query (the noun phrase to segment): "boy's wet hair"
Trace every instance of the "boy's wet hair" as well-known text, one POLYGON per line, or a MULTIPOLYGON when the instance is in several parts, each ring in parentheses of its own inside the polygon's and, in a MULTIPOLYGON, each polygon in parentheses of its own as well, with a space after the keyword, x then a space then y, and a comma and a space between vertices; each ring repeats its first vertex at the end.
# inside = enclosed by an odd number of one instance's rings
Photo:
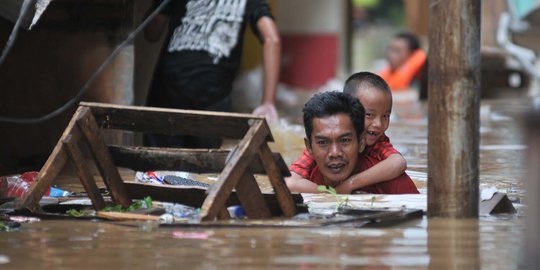
POLYGON ((417 36, 409 32, 400 32, 393 37, 396 39, 402 39, 406 41, 408 45, 409 52, 413 52, 420 48, 420 44, 419 40, 417 36))
POLYGON ((353 96, 356 96, 357 91, 361 88, 363 89, 374 88, 378 90, 382 91, 391 95, 391 91, 388 85, 385 80, 376 74, 369 72, 363 71, 365 72, 358 72, 352 75, 346 80, 343 92, 353 96))
POLYGON ((352 95, 336 91, 329 92, 325 92, 314 95, 305 105, 303 109, 303 119, 306 135, 311 145, 311 137, 313 130, 313 118, 322 118, 342 113, 349 116, 356 132, 357 138, 359 141, 364 129, 364 120, 365 112, 364 108, 358 100, 354 97, 352 95))

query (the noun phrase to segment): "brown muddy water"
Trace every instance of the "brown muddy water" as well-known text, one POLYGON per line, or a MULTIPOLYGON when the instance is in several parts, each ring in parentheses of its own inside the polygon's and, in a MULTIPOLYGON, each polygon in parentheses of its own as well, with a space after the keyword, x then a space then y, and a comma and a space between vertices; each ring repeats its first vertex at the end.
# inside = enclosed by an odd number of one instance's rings
MULTIPOLYGON (((191 228, 158 228, 157 224, 146 222, 126 223, 87 221, 43 221, 22 225, 20 230, 0 233, 0 269, 151 269, 158 268, 213 269, 245 269, 268 268, 291 269, 355 269, 362 267, 381 269, 515 269, 520 267, 524 225, 521 207, 517 214, 481 217, 477 220, 419 219, 388 228, 331 228, 309 229, 247 228, 201 229, 191 228)), ((523 162, 524 146, 520 117, 531 106, 529 100, 513 100, 487 101, 482 103, 481 154, 480 167, 482 187, 493 187, 508 193, 515 202, 524 202, 521 182, 525 169, 523 162)), ((427 121, 425 104, 396 97, 389 136, 396 147, 407 159, 409 166, 408 172, 422 192, 426 193, 427 169, 427 121)), ((287 162, 293 161, 303 149, 302 129, 291 124, 281 123, 272 128, 278 144, 273 148, 282 152, 287 162)), ((310 207, 335 207, 324 203, 332 200, 319 194, 311 203, 310 207)), ((259 179, 264 190, 270 188, 263 179, 259 179)))

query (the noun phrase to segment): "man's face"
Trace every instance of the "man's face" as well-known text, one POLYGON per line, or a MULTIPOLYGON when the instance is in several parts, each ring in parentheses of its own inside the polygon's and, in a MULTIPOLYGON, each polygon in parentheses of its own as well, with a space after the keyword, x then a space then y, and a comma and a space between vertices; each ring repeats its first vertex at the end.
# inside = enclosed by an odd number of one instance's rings
POLYGON ((412 52, 409 51, 409 49, 407 41, 401 38, 394 38, 391 42, 388 48, 387 53, 387 59, 392 69, 396 69, 400 66, 405 62, 412 52))
POLYGON ((350 116, 343 114, 338 114, 326 117, 313 119, 313 131, 310 139, 311 143, 306 139, 306 146, 314 158, 327 184, 335 186, 345 180, 352 175, 356 166, 359 149, 358 138, 352 122, 350 116))
POLYGON ((389 126, 392 107, 392 98, 390 94, 374 88, 358 89, 356 96, 364 107, 365 111, 365 128, 364 137, 366 145, 371 146, 382 136, 389 126))

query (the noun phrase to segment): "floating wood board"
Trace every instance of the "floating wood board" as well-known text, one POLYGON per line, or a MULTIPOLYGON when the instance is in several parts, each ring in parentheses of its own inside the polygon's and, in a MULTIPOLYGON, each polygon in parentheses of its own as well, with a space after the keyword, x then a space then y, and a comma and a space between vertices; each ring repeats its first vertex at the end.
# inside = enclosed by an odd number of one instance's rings
POLYGON ((310 219, 306 220, 294 219, 253 220, 221 220, 212 222, 194 223, 184 223, 160 224, 161 227, 213 227, 217 228, 230 227, 244 227, 257 228, 261 227, 268 228, 316 228, 337 226, 338 227, 360 227, 371 226, 376 227, 391 226, 401 222, 408 221, 414 219, 422 218, 424 211, 416 209, 402 209, 404 210, 390 211, 386 210, 376 211, 370 214, 356 215, 338 215, 334 217, 323 219, 310 219))
POLYGON ((127 184, 122 181, 117 166, 124 166, 139 170, 144 169, 152 170, 159 169, 178 170, 202 173, 213 173, 220 172, 218 179, 206 192, 204 197, 199 193, 183 194, 182 201, 197 201, 201 208, 201 218, 206 221, 211 221, 217 218, 229 218, 225 207, 236 200, 243 206, 248 217, 260 219, 271 218, 273 213, 279 213, 286 217, 293 217, 298 211, 295 200, 285 184, 284 177, 290 175, 280 154, 272 153, 267 143, 273 140, 270 130, 264 118, 251 115, 219 112, 209 112, 90 103, 81 103, 44 166, 38 174, 36 181, 22 199, 19 208, 25 208, 35 212, 40 211, 39 201, 69 159, 75 166, 77 174, 97 211, 103 208, 105 202, 96 185, 90 170, 91 162, 96 165, 106 186, 110 192, 113 202, 127 208, 134 198, 141 198, 149 195, 158 200, 177 201, 178 189, 164 186, 160 188, 142 185, 127 184), (182 149, 106 146, 102 133, 102 129, 117 129, 169 135, 186 135, 227 139, 241 139, 231 153, 219 150, 202 150, 198 151, 182 149), (253 175, 256 173, 266 173, 276 195, 263 195, 253 175), (271 211, 272 205, 268 205, 268 196, 274 196, 281 211, 271 211))
POLYGON ((98 211, 95 216, 109 220, 118 221, 136 220, 155 221, 160 221, 160 216, 131 213, 115 212, 110 212, 98 211))

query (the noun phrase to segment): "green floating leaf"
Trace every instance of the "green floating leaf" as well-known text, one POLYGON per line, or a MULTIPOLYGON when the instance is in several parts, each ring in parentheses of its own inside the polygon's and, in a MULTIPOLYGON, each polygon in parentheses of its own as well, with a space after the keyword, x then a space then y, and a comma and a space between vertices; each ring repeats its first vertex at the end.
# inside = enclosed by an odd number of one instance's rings
POLYGON ((148 196, 144 198, 144 201, 146 205, 146 208, 151 208, 153 205, 153 201, 151 197, 149 196, 148 196))
POLYGON ((81 211, 79 211, 75 209, 70 209, 66 211, 66 215, 67 214, 71 217, 80 217, 84 216, 84 213, 81 211))
POLYGON ((4 231, 7 230, 7 226, 2 222, 0 222, 0 231, 4 231))
POLYGON ((102 211, 107 212, 124 212, 124 210, 122 206, 120 205, 115 205, 113 206, 109 205, 102 209, 102 211))
POLYGON ((336 189, 332 187, 328 187, 328 191, 330 194, 337 195, 337 193, 336 189))
POLYGON ((318 191, 321 192, 328 192, 328 190, 327 186, 323 185, 319 185, 317 188, 318 191))
POLYGON ((148 208, 152 207, 153 202, 150 196, 146 196, 143 200, 139 200, 135 201, 126 209, 125 209, 120 205, 108 206, 102 209, 102 211, 109 212, 129 212, 143 208, 148 208))
POLYGON ((337 192, 335 188, 328 186, 323 185, 319 185, 317 188, 318 191, 320 192, 324 192, 330 194, 337 195, 337 192))

